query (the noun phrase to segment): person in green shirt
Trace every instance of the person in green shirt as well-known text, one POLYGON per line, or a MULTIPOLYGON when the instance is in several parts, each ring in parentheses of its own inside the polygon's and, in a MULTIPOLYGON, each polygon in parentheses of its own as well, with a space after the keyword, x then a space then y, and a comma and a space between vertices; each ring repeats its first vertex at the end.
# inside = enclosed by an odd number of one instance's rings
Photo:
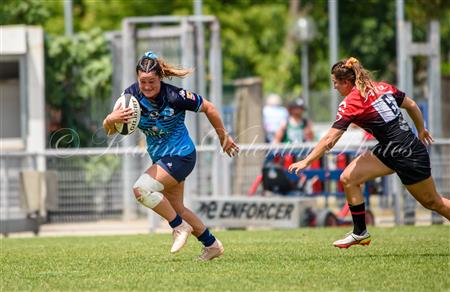
POLYGON ((312 141, 314 137, 311 120, 310 121, 304 117, 304 113, 306 109, 304 103, 303 99, 299 98, 289 103, 287 107, 289 115, 288 119, 283 123, 277 132, 274 139, 273 143, 300 143, 310 141, 312 141))

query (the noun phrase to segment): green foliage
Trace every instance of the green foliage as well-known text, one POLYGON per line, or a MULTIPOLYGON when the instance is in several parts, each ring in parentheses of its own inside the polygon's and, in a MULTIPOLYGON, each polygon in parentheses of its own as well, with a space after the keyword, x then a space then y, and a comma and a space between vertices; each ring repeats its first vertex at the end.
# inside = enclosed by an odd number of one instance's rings
POLYGON ((92 140, 90 114, 89 110, 94 100, 106 101, 110 96, 112 72, 112 62, 108 44, 102 32, 97 29, 76 34, 72 37, 57 35, 48 35, 46 42, 46 92, 47 104, 53 108, 60 108, 63 112, 63 118, 61 127, 67 127, 76 130, 80 136, 80 146, 89 146, 92 140))
POLYGON ((270 72, 275 76, 279 75, 277 60, 284 42, 284 38, 286 31, 284 18, 287 12, 287 6, 282 4, 266 4, 262 3, 253 5, 244 10, 235 9, 233 6, 226 6, 221 9, 213 6, 211 13, 216 14, 221 22, 222 28, 222 35, 225 78, 232 79, 251 76, 255 75, 262 76, 266 75, 270 72))
MULTIPOLYGON (((90 30, 95 27, 101 29, 102 31, 117 30, 121 29, 121 24, 122 18, 132 16, 148 16, 178 14, 185 15, 191 13, 192 5, 191 1, 181 0, 152 0, 148 1, 144 0, 125 1, 115 0, 89 1, 91 0, 75 0, 73 3, 73 22, 75 31, 81 31, 90 30)), ((45 1, 44 4, 49 10, 53 12, 53 17, 44 25, 47 32, 60 34, 64 32, 63 4, 62 0, 57 1, 45 1)))
POLYGON ((50 15, 49 11, 42 1, 38 0, 3 0, 0 6, 0 25, 21 24, 25 24, 32 25, 44 23, 49 19, 50 15))
POLYGON ((47 40, 46 59, 47 100, 50 105, 55 106, 61 106, 65 100, 70 102, 71 106, 79 110, 89 98, 104 98, 111 88, 112 62, 107 42, 100 30, 95 29, 88 32, 82 32, 71 37, 63 36, 48 36, 47 40))
POLYGON ((450 62, 446 63, 443 63, 441 67, 441 73, 445 76, 450 76, 450 62))
POLYGON ((225 81, 252 76, 262 76, 265 92, 276 92, 288 97, 300 94, 300 62, 295 47, 293 51, 286 50, 286 37, 293 20, 289 18, 289 3, 285 1, 221 1, 219 5, 216 0, 205 1, 205 14, 215 15, 219 20, 221 24, 224 76, 225 81))
MULTIPOLYGON (((88 29, 76 34, 72 37, 61 35, 64 30, 63 7, 64 1, 6 0, 4 4, 0 6, 0 19, 2 24, 17 24, 40 25, 45 27, 46 35, 45 50, 46 60, 45 64, 46 100, 51 112, 61 112, 62 120, 58 121, 58 125, 51 130, 49 134, 51 148, 60 140, 59 146, 69 147, 90 146, 94 143, 93 135, 99 125, 98 116, 105 114, 100 111, 96 117, 92 115, 94 106, 103 105, 111 95, 112 62, 109 47, 101 29, 88 29), (76 139, 66 139, 75 136, 60 129, 69 128, 76 132, 76 139)), ((85 1, 75 0, 73 9, 75 26, 79 25, 78 19, 87 13, 87 7, 85 1)), ((102 145, 106 142, 104 138, 102 145)))
POLYGON ((364 2, 364 5, 356 5, 361 2, 348 0, 339 2, 339 21, 341 56, 342 58, 350 56, 358 57, 367 69, 374 71, 375 79, 385 79, 394 82, 396 74, 396 40, 395 31, 396 27, 395 10, 395 1, 370 1, 364 2), (375 14, 374 11, 380 12, 375 14))
POLYGON ((330 244, 346 232, 344 228, 308 228, 289 230, 227 231, 214 233, 224 243, 225 251, 224 257, 205 263, 195 261, 195 256, 200 253, 200 244, 192 236, 183 251, 173 256, 169 252, 172 239, 170 234, 152 234, 120 236, 58 237, 13 238, 1 239, 2 280, 0 284, 0 291, 240 291, 448 291, 450 287, 448 266, 450 259, 448 225, 420 227, 370 228, 373 240, 369 247, 356 246, 343 251, 334 247, 330 244))
POLYGON ((103 184, 109 182, 113 174, 118 168, 120 165, 120 157, 113 155, 101 155, 97 156, 90 157, 84 164, 83 162, 83 167, 85 171, 86 178, 86 182, 90 185, 103 184))
MULTIPOLYGON (((111 61, 107 55, 108 47, 100 36, 101 32, 121 29, 121 21, 125 16, 186 15, 193 14, 193 2, 184 0, 162 0, 140 1, 108 0, 101 1, 73 0, 74 29, 76 33, 74 40, 60 36, 64 31, 64 4, 62 0, 49 1, 27 0, 4 0, 0 8, 0 24, 21 23, 43 25, 48 35, 47 42, 48 50, 47 77, 48 102, 54 107, 60 107, 79 115, 88 100, 92 98, 103 100, 109 93, 108 85, 111 61), (92 27, 100 29, 93 34, 92 27)), ((265 92, 277 92, 287 100, 301 93, 300 52, 300 43, 289 41, 294 20, 289 10, 290 0, 203 0, 203 13, 216 16, 221 24, 224 83, 230 83, 234 79, 251 76, 262 76, 265 92)), ((354 0, 340 0, 338 4, 339 12, 339 58, 354 56, 360 59, 366 68, 375 72, 375 79, 382 79, 395 83, 397 66, 396 59, 396 44, 395 1, 375 0, 360 1, 354 0)), ((323 120, 329 117, 319 106, 328 107, 327 97, 329 85, 328 11, 327 1, 299 0, 300 10, 296 14, 310 16, 315 22, 317 29, 316 37, 309 45, 309 76, 311 90, 326 92, 317 97, 312 110, 322 113, 314 117, 323 120)), ((441 26, 442 74, 449 74, 450 53, 450 2, 446 0, 405 0, 405 20, 414 22, 414 40, 422 40, 426 37, 427 23, 433 19, 439 19, 441 26)), ((76 119, 67 118, 65 125, 74 126, 76 119)), ((423 66, 415 68, 417 74, 423 71, 423 66)))
POLYGON ((441 57, 442 64, 441 68, 443 76, 450 76, 450 1, 446 0, 408 0, 406 7, 406 13, 408 18, 413 20, 413 23, 416 25, 414 33, 416 34, 415 38, 420 37, 425 41, 425 36, 427 29, 428 22, 431 20, 438 20, 440 23, 441 47, 442 59, 441 57))
POLYGON ((422 25, 426 25, 431 19, 435 19, 448 22, 448 15, 450 7, 450 2, 447 0, 406 0, 405 6, 406 14, 407 18, 412 20, 416 24, 422 25))

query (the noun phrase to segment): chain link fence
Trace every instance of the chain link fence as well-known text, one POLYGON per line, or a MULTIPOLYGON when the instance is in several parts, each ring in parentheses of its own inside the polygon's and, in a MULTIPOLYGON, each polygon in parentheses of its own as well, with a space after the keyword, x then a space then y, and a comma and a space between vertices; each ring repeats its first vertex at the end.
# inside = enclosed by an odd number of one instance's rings
MULTIPOLYGON (((45 214, 46 222, 69 222, 92 221, 123 218, 125 200, 132 200, 128 211, 135 217, 147 217, 147 210, 134 201, 132 190, 124 190, 123 185, 130 185, 152 164, 144 149, 130 149, 126 148, 108 149, 84 149, 48 150, 43 153, 2 153, 0 157, 1 165, 0 172, 1 176, 0 217, 2 222, 9 220, 29 217, 31 212, 45 214), (37 159, 45 158, 46 170, 39 179, 30 175, 36 172, 37 159), (45 195, 43 203, 35 205, 31 211, 24 202, 45 195), (123 169, 122 163, 125 156, 133 160, 134 169, 123 169), (130 179, 128 183, 124 184, 124 179, 130 179)), ((214 173, 211 168, 200 170, 198 165, 195 170, 194 181, 189 177, 186 183, 185 197, 188 202, 190 198, 211 196, 218 197, 235 196, 246 197, 277 196, 276 192, 264 190, 265 186, 260 180, 265 162, 277 155, 294 153, 306 154, 314 144, 306 144, 297 148, 263 144, 259 145, 241 145, 241 153, 238 158, 231 159, 222 154, 217 146, 198 146, 198 157, 204 161, 218 160, 221 170, 218 178, 214 178, 214 173), (245 159, 252 163, 240 164, 245 169, 237 170, 237 159, 245 159), (237 173, 243 174, 239 185, 235 183, 237 173), (213 185, 220 182, 220 186, 213 185)), ((323 162, 316 169, 306 173, 306 183, 297 182, 294 192, 282 194, 284 196, 311 196, 332 198, 342 198, 343 194, 338 181, 340 166, 337 160, 337 154, 350 153, 349 159, 371 145, 337 145, 335 149, 326 155, 323 162)), ((383 211, 384 221, 400 224, 407 223, 407 214, 412 207, 407 202, 412 200, 413 211, 428 214, 432 214, 416 203, 401 185, 395 183, 397 177, 393 175, 383 181, 378 181, 378 188, 367 189, 378 197, 375 207, 383 211)), ((450 140, 436 142, 430 149, 432 171, 438 191, 445 196, 450 197, 450 140)), ((416 217, 420 224, 421 216, 416 217)))

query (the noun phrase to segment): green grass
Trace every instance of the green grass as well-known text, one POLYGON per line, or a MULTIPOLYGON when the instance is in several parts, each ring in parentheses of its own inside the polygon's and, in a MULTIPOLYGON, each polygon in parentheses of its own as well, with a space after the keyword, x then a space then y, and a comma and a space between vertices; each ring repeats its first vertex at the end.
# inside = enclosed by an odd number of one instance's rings
POLYGON ((230 290, 234 291, 251 290, 265 291, 284 290, 307 291, 315 290, 368 291, 380 290, 389 291, 450 291, 450 227, 444 226, 381 228, 371 228, 372 244, 368 247, 356 246, 344 251, 333 247, 330 243, 349 230, 341 228, 262 231, 227 231, 215 233, 224 244, 226 250, 223 258, 205 263, 194 261, 195 256, 200 252, 200 246, 192 236, 187 246, 176 256, 170 255, 171 235, 163 234, 125 236, 1 239, 1 291, 26 290, 52 291, 57 290, 95 290, 99 291, 124 290, 156 291, 163 290, 179 291, 184 290, 230 290))

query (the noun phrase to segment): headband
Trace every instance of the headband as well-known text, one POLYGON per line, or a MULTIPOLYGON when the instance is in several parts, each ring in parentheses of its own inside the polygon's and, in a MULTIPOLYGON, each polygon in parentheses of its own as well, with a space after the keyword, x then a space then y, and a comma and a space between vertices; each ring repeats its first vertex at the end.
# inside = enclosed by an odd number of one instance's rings
POLYGON ((154 68, 158 66, 157 55, 151 51, 147 51, 139 60, 136 69, 136 71, 140 70, 146 73, 147 73, 151 72, 154 68), (149 59, 154 60, 153 64, 148 63, 144 65, 143 62, 145 59, 149 59))

